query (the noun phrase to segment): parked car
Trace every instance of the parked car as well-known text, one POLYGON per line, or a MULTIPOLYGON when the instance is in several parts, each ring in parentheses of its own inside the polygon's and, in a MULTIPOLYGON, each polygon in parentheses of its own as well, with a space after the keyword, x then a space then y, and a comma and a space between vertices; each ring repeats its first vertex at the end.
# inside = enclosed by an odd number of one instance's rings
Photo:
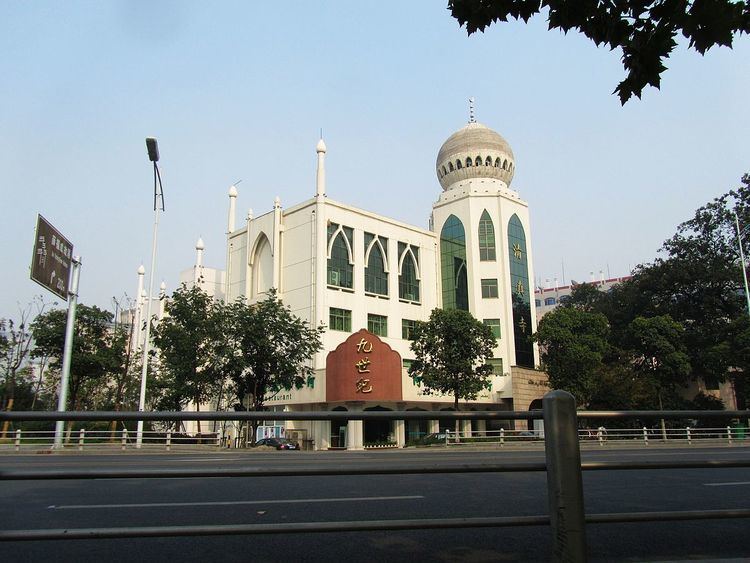
POLYGON ((278 450, 299 450, 299 445, 297 442, 284 438, 264 438, 257 441, 255 445, 258 446, 268 446, 273 447, 278 450))

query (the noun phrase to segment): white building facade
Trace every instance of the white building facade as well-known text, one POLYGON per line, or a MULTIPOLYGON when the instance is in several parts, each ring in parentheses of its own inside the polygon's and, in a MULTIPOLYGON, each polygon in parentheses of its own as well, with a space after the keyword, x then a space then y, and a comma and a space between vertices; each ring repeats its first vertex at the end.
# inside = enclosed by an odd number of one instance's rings
MULTIPOLYGON (((536 327, 528 204, 510 187, 516 162, 509 144, 497 133, 473 120, 442 144, 435 167, 442 192, 433 206, 429 231, 327 198, 325 168, 326 146, 321 139, 316 148, 318 163, 315 197, 284 210, 277 197, 272 210, 256 217, 250 210, 241 226, 235 224, 237 189, 231 188, 227 237, 227 268, 223 291, 228 302, 244 296, 250 303, 263 299, 270 288, 276 288, 280 299, 311 326, 326 325, 322 349, 312 360, 314 374, 301 389, 286 390, 266 402, 274 410, 299 411, 338 410, 450 410, 453 397, 427 395, 418 381, 412 380, 407 371, 412 356, 409 337, 415 322, 427 320, 434 308, 464 308, 491 327, 497 339, 490 390, 460 408, 470 410, 526 410, 547 391, 545 375, 535 371, 539 353, 530 338, 536 327)), ((287 422, 287 434, 311 442, 316 449, 339 448, 359 449, 376 444, 404 445, 409 441, 444 427, 437 413, 435 420, 415 422, 287 422)), ((489 428, 482 421, 464 424, 464 429, 482 432, 489 428)))

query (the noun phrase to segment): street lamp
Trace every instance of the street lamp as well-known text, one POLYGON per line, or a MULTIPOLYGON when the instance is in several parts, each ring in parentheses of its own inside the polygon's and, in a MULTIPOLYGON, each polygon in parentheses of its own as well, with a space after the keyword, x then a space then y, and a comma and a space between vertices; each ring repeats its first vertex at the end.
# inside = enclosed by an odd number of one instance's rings
MULTIPOLYGON (((155 265, 156 261, 159 210, 164 211, 164 199, 162 183, 158 166, 159 154, 157 140, 153 138, 146 138, 146 143, 149 160, 153 163, 154 177, 154 220, 152 244, 151 268, 149 272, 149 286, 146 307, 146 321, 142 362, 140 393, 138 410, 143 413, 145 406, 145 398, 148 368, 148 359, 150 348, 151 311, 155 265)), ((137 422, 137 434, 136 447, 140 449, 142 445, 143 431, 143 419, 137 422)))
POLYGON ((750 314, 750 291, 748 288, 748 281, 742 241, 742 235, 744 234, 744 230, 740 232, 739 222, 736 210, 733 211, 737 233, 737 237, 740 254, 742 271, 743 275, 744 287, 748 311, 749 316, 750 314))

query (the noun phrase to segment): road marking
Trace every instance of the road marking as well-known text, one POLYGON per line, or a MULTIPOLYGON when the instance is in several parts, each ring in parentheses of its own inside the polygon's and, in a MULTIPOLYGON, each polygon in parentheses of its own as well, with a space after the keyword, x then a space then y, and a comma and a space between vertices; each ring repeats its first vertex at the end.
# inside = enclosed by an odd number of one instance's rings
POLYGON ((735 482, 713 483, 704 483, 705 486, 727 486, 746 485, 750 485, 750 481, 745 481, 743 482, 735 482))
POLYGON ((89 509, 118 508, 141 508, 164 507, 209 506, 259 505, 278 504, 311 503, 352 502, 377 501, 402 500, 415 500, 425 498, 421 495, 410 495, 408 496, 353 497, 337 498, 289 499, 257 500, 247 501, 220 501, 198 502, 154 503, 110 504, 78 505, 51 505, 46 508, 56 510, 89 509))

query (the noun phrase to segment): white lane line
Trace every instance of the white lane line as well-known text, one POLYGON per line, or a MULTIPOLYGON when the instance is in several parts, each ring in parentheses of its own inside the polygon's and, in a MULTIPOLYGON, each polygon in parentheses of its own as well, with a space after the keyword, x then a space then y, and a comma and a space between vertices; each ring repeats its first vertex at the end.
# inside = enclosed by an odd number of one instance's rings
POLYGON ((704 483, 705 486, 727 486, 746 485, 750 485, 750 481, 745 481, 743 482, 735 482, 713 483, 704 483))
POLYGON ((421 495, 411 495, 407 496, 354 497, 336 498, 289 499, 238 501, 181 502, 169 503, 100 504, 86 505, 51 505, 46 508, 56 510, 85 509, 120 508, 142 508, 165 507, 211 506, 257 505, 279 504, 310 503, 353 502, 376 501, 405 500, 415 500, 425 498, 421 495))

